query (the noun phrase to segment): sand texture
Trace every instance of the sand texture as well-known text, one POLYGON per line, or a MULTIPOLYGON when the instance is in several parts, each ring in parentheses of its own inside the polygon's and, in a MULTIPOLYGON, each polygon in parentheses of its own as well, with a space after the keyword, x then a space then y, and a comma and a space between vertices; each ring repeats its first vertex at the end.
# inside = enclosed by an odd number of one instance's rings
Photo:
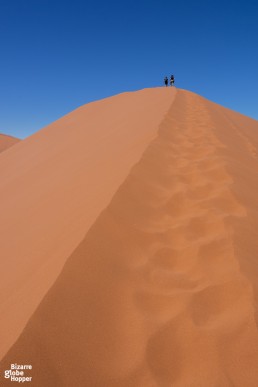
MULTIPOLYGON (((10 368, 10 363, 33 364, 33 387, 258 387, 258 377, 258 122, 222 107, 190 92, 173 88, 156 88, 122 95, 84 106, 24 141, 0 156, 1 206, 1 272, 6 272, 1 281, 0 322, 2 359, 0 371, 10 368)), ((11 384, 4 379, 3 385, 11 384)))
POLYGON ((69 255, 74 251, 103 209, 108 205, 116 191, 151 141, 156 137, 159 125, 169 109, 176 91, 157 89, 152 92, 144 90, 137 93, 127 93, 83 106, 1 154, 0 159, 0 244, 1 248, 0 271, 9 274, 2 277, 0 284, 0 331, 6 333, 1 337, 0 359, 20 333, 40 301, 56 279, 69 255))
POLYGON ((14 137, 10 136, 0 133, 0 153, 9 148, 20 141, 20 140, 14 137))

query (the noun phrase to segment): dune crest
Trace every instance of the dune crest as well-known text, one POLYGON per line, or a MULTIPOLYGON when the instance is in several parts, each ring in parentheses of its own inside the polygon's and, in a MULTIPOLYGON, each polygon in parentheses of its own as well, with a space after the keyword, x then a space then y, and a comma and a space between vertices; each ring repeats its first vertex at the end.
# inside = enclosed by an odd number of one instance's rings
POLYGON ((178 90, 165 116, 161 119, 157 135, 142 151, 141 157, 128 172, 124 180, 65 264, 62 271, 34 313, 17 341, 8 352, 1 364, 1 370, 14 360, 22 364, 33 364, 33 375, 35 386, 44 386, 149 387, 159 386, 164 387, 258 387, 258 347, 257 308, 258 244, 256 240, 258 199, 256 194, 258 186, 257 166, 258 124, 253 120, 223 108, 189 92, 178 90))

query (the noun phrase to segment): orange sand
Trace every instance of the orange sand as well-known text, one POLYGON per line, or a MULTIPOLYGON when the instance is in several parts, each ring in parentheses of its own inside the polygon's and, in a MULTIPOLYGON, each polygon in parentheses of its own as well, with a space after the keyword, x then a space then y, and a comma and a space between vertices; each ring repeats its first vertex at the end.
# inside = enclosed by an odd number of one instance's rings
POLYGON ((9 369, 11 363, 32 364, 33 387, 79 386, 110 387, 258 387, 258 239, 256 233, 258 226, 258 122, 231 111, 187 91, 157 88, 122 95, 84 106, 0 155, 1 271, 1 317, 0 322, 2 359, 1 370, 9 369))
POLYGON ((14 137, 3 134, 0 133, 0 153, 12 146, 20 141, 20 140, 14 137))

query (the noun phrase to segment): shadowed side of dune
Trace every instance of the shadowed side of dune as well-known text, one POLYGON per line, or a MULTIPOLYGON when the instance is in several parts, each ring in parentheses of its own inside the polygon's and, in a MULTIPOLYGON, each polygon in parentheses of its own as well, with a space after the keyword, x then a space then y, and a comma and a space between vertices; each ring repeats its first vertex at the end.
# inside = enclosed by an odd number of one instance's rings
MULTIPOLYGON (((236 139, 234 120, 230 113, 191 93, 178 91, 175 101, 162 123, 157 137, 150 145, 89 231, 82 242, 67 261, 60 275, 35 312, 18 340, 1 363, 1 369, 7 369, 11 362, 33 365, 33 386, 151 387, 155 386, 170 387, 221 387, 238 386, 258 387, 258 336, 255 315, 254 289, 250 272, 251 263, 245 264, 242 227, 248 227, 250 216, 245 200, 251 174, 246 176, 246 185, 241 188, 237 185, 245 171, 239 170, 237 156, 249 159, 250 149, 236 139), (235 141, 239 146, 239 152, 235 155, 235 141)), ((250 162, 246 170, 255 166, 250 162)), ((256 240, 253 244, 257 256, 256 240)))
POLYGON ((20 141, 19 139, 11 136, 5 135, 0 133, 0 153, 4 151, 14 145, 20 141))

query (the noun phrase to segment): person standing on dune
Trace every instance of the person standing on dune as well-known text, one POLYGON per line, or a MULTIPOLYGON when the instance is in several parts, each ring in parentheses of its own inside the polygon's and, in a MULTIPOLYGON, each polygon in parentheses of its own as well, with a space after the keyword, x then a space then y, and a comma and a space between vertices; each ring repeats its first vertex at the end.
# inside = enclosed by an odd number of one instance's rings
POLYGON ((174 80, 174 75, 171 75, 170 80, 170 86, 173 86, 174 84, 175 78, 174 80))
POLYGON ((167 87, 168 85, 168 79, 167 75, 164 79, 165 86, 167 87))

